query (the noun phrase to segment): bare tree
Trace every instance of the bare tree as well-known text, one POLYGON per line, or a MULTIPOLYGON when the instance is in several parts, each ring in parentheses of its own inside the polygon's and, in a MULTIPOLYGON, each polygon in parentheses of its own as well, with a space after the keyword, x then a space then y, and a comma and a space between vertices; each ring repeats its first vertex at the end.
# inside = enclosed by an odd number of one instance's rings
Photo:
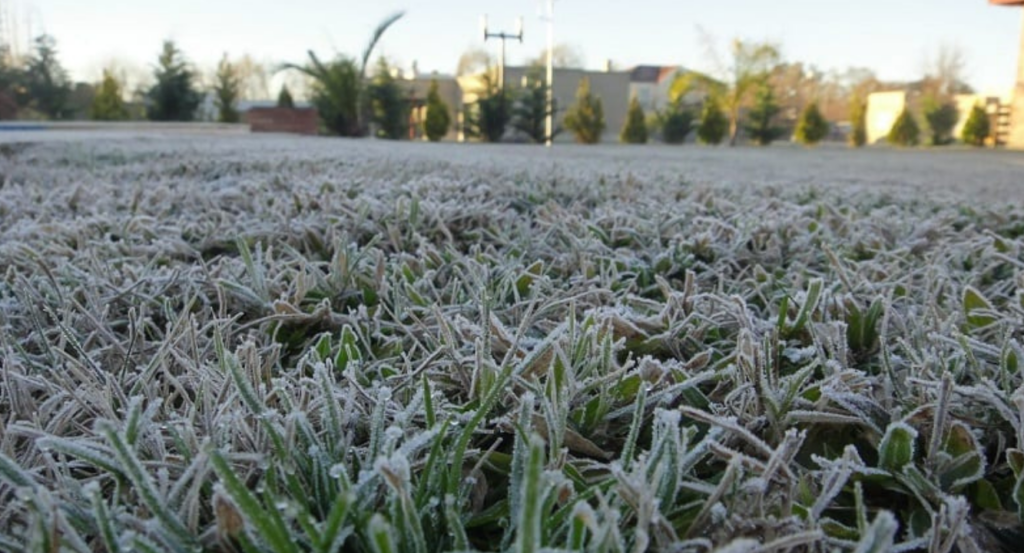
POLYGON ((494 65, 494 58, 486 49, 479 47, 471 47, 462 54, 459 59, 456 71, 456 75, 461 76, 479 73, 485 71, 490 67, 494 65))
MULTIPOLYGON (((562 43, 555 46, 552 51, 553 66, 557 68, 565 68, 580 69, 585 66, 585 57, 581 49, 572 45, 562 43)), ((546 66, 547 60, 547 48, 544 48, 536 57, 528 61, 527 65, 534 66, 546 66)))
POLYGON ((971 92, 971 87, 965 83, 965 72, 967 65, 966 56, 963 50, 959 45, 944 42, 925 62, 923 72, 925 76, 922 83, 922 91, 926 95, 938 98, 947 99, 956 94, 971 92))
POLYGON ((727 67, 721 62, 713 43, 713 38, 702 29, 697 28, 707 52, 707 58, 717 66, 713 76, 691 73, 678 76, 672 86, 672 96, 676 98, 683 97, 696 86, 701 86, 708 90, 708 95, 716 98, 725 109, 729 119, 730 146, 735 146, 738 136, 741 110, 748 105, 757 87, 768 79, 772 71, 779 64, 780 54, 778 45, 767 41, 759 42, 734 39, 731 46, 731 58, 727 67))

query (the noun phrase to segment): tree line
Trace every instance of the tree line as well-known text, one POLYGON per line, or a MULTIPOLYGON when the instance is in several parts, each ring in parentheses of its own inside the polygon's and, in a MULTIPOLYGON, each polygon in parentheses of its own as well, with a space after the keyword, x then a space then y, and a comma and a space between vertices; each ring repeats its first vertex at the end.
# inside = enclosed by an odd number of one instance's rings
MULTIPOLYGON (((787 136, 810 146, 824 140, 833 130, 832 122, 844 116, 850 121, 849 144, 860 147, 866 143, 867 95, 894 86, 878 80, 869 70, 855 70, 841 77, 782 60, 778 46, 768 42, 734 40, 726 59, 712 74, 685 72, 676 76, 670 87, 668 103, 648 115, 636 97, 630 99, 626 120, 618 135, 622 142, 637 144, 656 139, 669 144, 682 144, 692 135, 700 143, 735 145, 741 136, 762 147, 787 136)), ((105 70, 98 85, 73 84, 58 59, 56 40, 46 34, 35 39, 33 51, 26 59, 16 63, 5 49, 0 49, 0 119, 18 114, 56 119, 87 117, 98 120, 125 120, 143 115, 152 121, 193 121, 207 92, 212 96, 217 122, 234 123, 241 119, 237 108, 242 86, 240 68, 225 55, 217 66, 211 86, 202 91, 197 72, 173 41, 164 41, 153 74, 153 83, 142 92, 142 106, 126 103, 124 85, 113 70, 105 70)), ((282 64, 278 69, 296 70, 310 81, 310 103, 318 110, 325 133, 352 137, 407 138, 410 134, 412 101, 387 60, 380 57, 372 71, 369 65, 378 42, 405 13, 399 12, 384 19, 373 31, 360 57, 341 54, 323 60, 311 50, 305 63, 282 64)), ((548 89, 538 56, 522 85, 512 89, 497 86, 493 63, 486 53, 469 52, 460 59, 460 72, 483 69, 484 88, 477 101, 465 107, 462 129, 468 137, 489 142, 503 141, 511 134, 538 144, 547 141, 545 120, 549 114, 561 116, 565 128, 553 128, 553 136, 567 129, 579 143, 599 143, 606 127, 602 102, 583 78, 573 103, 563 110, 547 102, 548 89)), ((893 144, 909 146, 923 142, 937 146, 950 143, 960 115, 953 101, 954 94, 971 91, 960 79, 963 63, 957 51, 942 49, 924 79, 912 85, 922 99, 899 116, 887 138, 893 144)), ((431 140, 441 140, 453 126, 452 109, 441 100, 436 80, 427 94, 421 132, 431 140)), ((983 145, 991 133, 988 117, 981 105, 972 109, 961 138, 966 144, 983 145)), ((566 63, 582 64, 579 53, 563 47, 554 53, 566 63)), ((279 93, 278 106, 295 106, 286 86, 279 93)))

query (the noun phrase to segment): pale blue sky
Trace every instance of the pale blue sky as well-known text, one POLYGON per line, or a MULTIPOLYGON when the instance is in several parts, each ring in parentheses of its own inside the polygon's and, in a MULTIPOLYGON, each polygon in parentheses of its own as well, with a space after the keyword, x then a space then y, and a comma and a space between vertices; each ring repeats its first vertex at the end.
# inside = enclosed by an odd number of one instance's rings
MULTIPOLYGON (((639 63, 676 64, 709 70, 697 26, 716 38, 722 52, 732 36, 780 41, 787 59, 809 62, 823 68, 871 67, 887 80, 919 77, 926 59, 943 42, 960 46, 969 61, 968 80, 981 90, 1006 89, 1013 84, 1022 23, 1021 9, 990 7, 986 0, 644 0, 612 1, 559 0, 556 4, 556 39, 580 48, 592 68, 611 58, 620 67, 639 63)), ((226 51, 232 56, 248 53, 261 60, 302 61, 309 47, 322 54, 359 52, 375 22, 395 10, 406 9, 409 15, 395 26, 382 44, 382 52, 406 64, 416 60, 423 71, 453 72, 460 52, 479 43, 479 15, 488 13, 493 27, 512 28, 516 15, 524 16, 526 37, 524 45, 509 44, 510 63, 538 53, 544 46, 544 24, 539 18, 540 0, 333 0, 0 0, 0 4, 14 5, 21 21, 30 14, 34 31, 45 30, 57 37, 63 60, 77 78, 93 79, 105 62, 115 58, 148 68, 165 37, 175 38, 193 61, 210 66, 226 51)))

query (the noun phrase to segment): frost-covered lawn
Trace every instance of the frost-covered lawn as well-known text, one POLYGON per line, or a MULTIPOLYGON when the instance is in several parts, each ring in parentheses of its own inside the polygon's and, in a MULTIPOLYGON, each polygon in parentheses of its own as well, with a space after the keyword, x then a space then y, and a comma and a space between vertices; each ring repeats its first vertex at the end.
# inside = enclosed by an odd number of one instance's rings
POLYGON ((583 549, 594 551, 1018 551, 1024 536, 1024 155, 1009 153, 773 149, 496 147, 253 137, 140 136, 132 140, 53 140, 30 146, 0 145, 0 551, 314 551, 403 552, 583 549))

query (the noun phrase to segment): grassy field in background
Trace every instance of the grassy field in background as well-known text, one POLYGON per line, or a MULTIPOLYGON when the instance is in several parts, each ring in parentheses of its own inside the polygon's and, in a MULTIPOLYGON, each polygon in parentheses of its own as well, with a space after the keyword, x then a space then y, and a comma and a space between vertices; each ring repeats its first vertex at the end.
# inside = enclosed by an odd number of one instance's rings
POLYGON ((1008 153, 597 147, 540 148, 410 144, 314 139, 140 136, 133 140, 66 140, 0 146, 0 551, 243 552, 625 551, 752 552, 1017 551, 1024 539, 1024 171, 1024 156, 1008 153))

